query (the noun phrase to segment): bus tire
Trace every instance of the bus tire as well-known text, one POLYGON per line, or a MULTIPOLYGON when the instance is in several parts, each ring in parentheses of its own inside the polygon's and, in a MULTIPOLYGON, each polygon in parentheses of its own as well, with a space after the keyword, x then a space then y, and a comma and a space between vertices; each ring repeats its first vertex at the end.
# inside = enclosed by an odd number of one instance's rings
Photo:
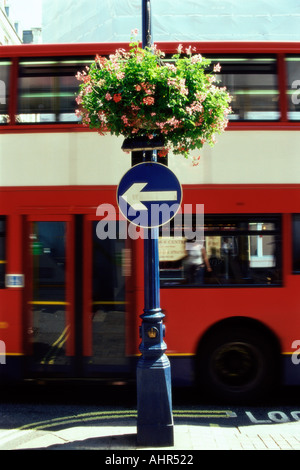
POLYGON ((266 396, 275 384, 279 367, 278 354, 271 338, 259 330, 251 329, 246 326, 225 326, 214 331, 205 338, 198 350, 196 362, 196 369, 197 381, 201 388, 209 397, 213 397, 222 402, 239 404, 256 402, 266 396))

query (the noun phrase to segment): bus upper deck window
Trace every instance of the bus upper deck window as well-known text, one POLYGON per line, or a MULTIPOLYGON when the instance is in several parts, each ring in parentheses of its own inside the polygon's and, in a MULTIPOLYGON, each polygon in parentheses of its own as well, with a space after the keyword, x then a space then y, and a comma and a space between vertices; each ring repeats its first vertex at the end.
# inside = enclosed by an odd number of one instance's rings
POLYGON ((288 120, 300 120, 300 56, 295 56, 286 58, 287 68, 287 83, 288 105, 288 120))
POLYGON ((3 124, 7 124, 8 122, 8 110, 9 90, 9 86, 10 66, 10 62, 8 61, 0 61, 0 125, 3 124))
POLYGON ((280 116, 279 107, 279 95, 277 75, 277 67, 276 58, 271 56, 260 57, 258 56, 229 56, 225 57, 210 57, 212 60, 212 66, 218 63, 221 65, 221 70, 217 77, 220 81, 219 86, 225 85, 232 97, 232 101, 231 105, 233 112, 229 117, 230 120, 254 121, 262 120, 273 121, 279 120, 280 116))
POLYGON ((50 57, 45 59, 21 59, 19 66, 19 82, 17 123, 29 123, 76 122, 80 119, 75 114, 76 104, 75 99, 78 88, 78 82, 75 76, 78 70, 82 69, 91 63, 90 59, 85 60, 82 59, 70 58, 59 59, 50 57))
POLYGON ((6 256, 5 244, 6 238, 6 229, 5 218, 0 217, 0 222, 0 288, 3 288, 5 285, 5 276, 6 256))

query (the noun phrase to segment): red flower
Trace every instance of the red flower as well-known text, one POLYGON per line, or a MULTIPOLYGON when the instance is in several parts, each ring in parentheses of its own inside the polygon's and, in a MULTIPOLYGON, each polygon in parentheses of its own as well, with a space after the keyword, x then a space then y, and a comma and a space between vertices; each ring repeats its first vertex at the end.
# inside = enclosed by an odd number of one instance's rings
POLYGON ((115 102, 116 103, 117 103, 122 100, 122 98, 121 93, 117 93, 119 94, 114 94, 113 99, 115 102))
POLYGON ((153 97, 148 97, 150 96, 143 98, 143 103, 147 105, 153 105, 155 100, 154 99, 153 97))
POLYGON ((159 151, 158 152, 158 156, 161 157, 166 157, 168 155, 168 151, 167 149, 163 149, 159 151))

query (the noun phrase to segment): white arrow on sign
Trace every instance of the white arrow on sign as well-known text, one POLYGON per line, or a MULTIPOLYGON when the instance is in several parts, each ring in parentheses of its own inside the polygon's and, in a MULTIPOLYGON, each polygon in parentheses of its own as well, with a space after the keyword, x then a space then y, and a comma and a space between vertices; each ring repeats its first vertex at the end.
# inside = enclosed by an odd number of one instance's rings
POLYGON ((177 200, 177 191, 147 191, 141 192, 148 183, 135 183, 130 187, 128 189, 121 197, 136 211, 147 210, 147 207, 141 201, 147 202, 175 201, 177 200))

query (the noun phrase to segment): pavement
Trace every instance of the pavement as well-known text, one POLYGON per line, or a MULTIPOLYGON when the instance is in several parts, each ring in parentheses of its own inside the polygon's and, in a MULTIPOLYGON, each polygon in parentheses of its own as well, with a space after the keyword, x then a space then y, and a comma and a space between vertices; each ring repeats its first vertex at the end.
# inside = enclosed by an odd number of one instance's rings
MULTIPOLYGON (((200 400, 197 393, 190 390, 175 390, 173 395, 174 445, 153 445, 141 446, 137 444, 137 422, 136 399, 133 386, 117 386, 104 388, 93 383, 89 388, 85 382, 82 386, 71 384, 58 384, 47 383, 8 390, 2 397, 0 404, 0 450, 98 450, 100 458, 108 459, 105 464, 124 463, 111 460, 120 455, 132 456, 141 455, 181 455, 181 461, 165 462, 171 464, 187 464, 187 458, 191 455, 196 457, 200 450, 300 450, 300 417, 299 388, 271 397, 266 404, 258 406, 227 406, 211 404, 200 400)), ((124 462, 136 466, 135 461, 124 462)))
POLYGON ((17 429, 0 430, 0 450, 99 450, 114 451, 153 450, 169 452, 180 451, 183 458, 194 451, 207 450, 300 450, 300 421, 283 423, 262 424, 242 426, 224 426, 212 423, 203 425, 192 422, 186 424, 175 418, 174 431, 174 445, 154 447, 150 445, 143 447, 137 445, 137 432, 134 420, 130 417, 128 423, 120 424, 118 417, 105 423, 97 422, 89 413, 89 420, 85 417, 73 417, 60 423, 60 418, 24 426, 17 429))

